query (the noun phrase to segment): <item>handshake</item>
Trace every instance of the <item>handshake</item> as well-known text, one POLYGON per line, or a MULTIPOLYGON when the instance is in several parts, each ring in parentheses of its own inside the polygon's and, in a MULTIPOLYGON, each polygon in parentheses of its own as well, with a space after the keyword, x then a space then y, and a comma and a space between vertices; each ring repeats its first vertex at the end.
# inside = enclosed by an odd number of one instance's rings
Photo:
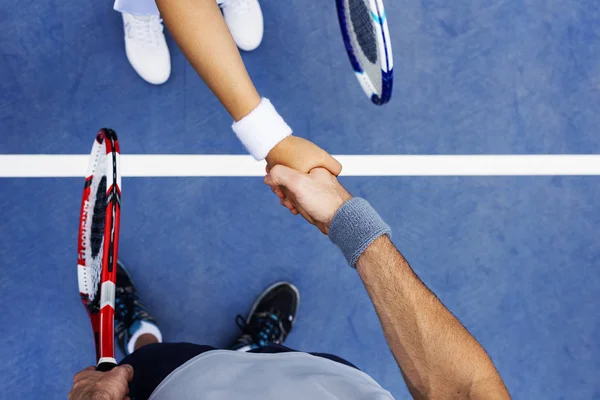
POLYGON ((336 212, 351 196, 339 183, 336 178, 342 170, 341 164, 326 152, 308 140, 292 135, 292 130, 278 113, 268 99, 262 99, 255 109, 232 125, 232 129, 251 155, 257 160, 267 159, 267 168, 265 182, 280 199, 281 204, 294 215, 301 214, 307 221, 316 226, 325 234, 329 235, 329 227, 336 212))
POLYGON ((348 200, 352 198, 350 194, 338 181, 336 177, 340 173, 342 168, 341 164, 326 152, 311 142, 296 136, 288 136, 274 147, 266 156, 267 166, 264 181, 279 198, 281 205, 287 208, 294 215, 300 214, 310 223, 316 226, 324 234, 328 234, 330 224, 337 210, 348 200))

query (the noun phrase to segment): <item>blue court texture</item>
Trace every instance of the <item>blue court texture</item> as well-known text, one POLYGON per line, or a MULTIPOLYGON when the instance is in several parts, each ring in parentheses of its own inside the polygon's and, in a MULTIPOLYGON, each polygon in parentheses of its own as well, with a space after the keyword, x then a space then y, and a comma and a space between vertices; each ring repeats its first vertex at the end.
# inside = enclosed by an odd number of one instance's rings
MULTIPOLYGON (((271 99, 297 133, 335 154, 571 154, 600 153, 600 3, 594 0, 386 1, 395 58, 395 92, 391 103, 381 108, 369 105, 351 71, 339 33, 333 1, 263 1, 266 39, 258 50, 242 55, 260 94, 271 99)), ((367 198, 394 229, 394 241, 426 283, 482 343, 494 361, 515 399, 600 399, 599 260, 600 193, 598 177, 395 177, 349 178, 341 179, 352 193, 367 198)), ((258 292, 278 279, 296 283, 302 295, 298 321, 286 344, 302 350, 334 353, 355 363, 401 400, 409 395, 386 344, 375 313, 355 271, 346 266, 340 252, 314 228, 286 212, 259 178, 124 178, 120 257, 129 267, 145 301, 160 323, 166 339, 226 346, 237 336, 235 313, 245 314, 258 292)), ((88 154, 96 130, 105 125, 118 131, 123 154, 245 154, 230 128, 230 119, 169 38, 173 69, 171 80, 159 88, 148 85, 135 74, 124 56, 121 20, 108 1, 3 2, 0 8, 0 153, 11 154, 88 154)), ((0 399, 65 399, 75 372, 93 363, 92 331, 76 290, 76 234, 82 179, 0 179, 0 359, 0 399)))

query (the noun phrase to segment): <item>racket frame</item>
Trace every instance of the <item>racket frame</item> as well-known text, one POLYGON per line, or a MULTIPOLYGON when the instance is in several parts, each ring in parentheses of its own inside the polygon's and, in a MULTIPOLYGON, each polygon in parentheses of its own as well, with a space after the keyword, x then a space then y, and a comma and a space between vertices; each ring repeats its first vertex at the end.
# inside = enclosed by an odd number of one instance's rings
POLYGON ((359 62, 351 38, 348 26, 351 22, 347 20, 346 11, 345 0, 336 0, 337 9, 339 22, 346 50, 357 79, 360 83, 361 87, 374 104, 379 105, 385 104, 390 101, 393 88, 393 56, 388 25, 387 18, 383 4, 383 0, 368 0, 369 6, 370 18, 374 21, 375 33, 378 45, 378 55, 382 76, 382 88, 381 93, 378 93, 375 87, 359 62))
POLYGON ((88 313, 94 334, 96 353, 97 371, 110 371, 116 364, 114 342, 114 319, 117 263, 118 257, 118 242, 120 230, 120 200, 121 196, 120 153, 118 140, 115 131, 103 127, 98 133, 95 140, 85 181, 80 212, 80 218, 78 242, 78 272, 81 300, 88 313), (86 222, 89 217, 86 213, 86 202, 89 197, 94 169, 94 158, 98 151, 104 151, 108 160, 105 164, 107 181, 104 232, 104 241, 101 272, 99 285, 100 289, 94 300, 90 300, 89 295, 82 290, 84 277, 89 276, 83 269, 91 267, 85 265, 86 260, 84 242, 86 222))

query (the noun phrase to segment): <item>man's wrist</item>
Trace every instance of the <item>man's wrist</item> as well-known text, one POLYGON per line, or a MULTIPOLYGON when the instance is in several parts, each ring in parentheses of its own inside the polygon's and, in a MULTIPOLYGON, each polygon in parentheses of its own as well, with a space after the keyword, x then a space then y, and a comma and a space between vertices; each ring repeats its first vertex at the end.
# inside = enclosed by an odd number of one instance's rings
POLYGON ((331 224, 334 218, 343 205, 354 197, 344 188, 340 185, 343 192, 339 193, 340 194, 339 201, 336 206, 333 207, 335 211, 333 213, 329 219, 324 222, 324 226, 325 234, 328 235, 331 228, 331 224))
POLYGON ((363 279, 370 273, 380 274, 379 267, 386 265, 390 265, 391 255, 392 255, 391 251, 397 251, 395 247, 388 236, 382 235, 376 239, 369 245, 358 259, 356 265, 357 270, 363 279))
POLYGON ((351 267, 355 268, 359 258, 372 242, 384 234, 391 238, 391 229, 381 218, 377 212, 373 209, 367 201, 361 198, 356 197, 349 200, 342 205, 335 214, 329 227, 328 234, 333 243, 339 247, 351 267))

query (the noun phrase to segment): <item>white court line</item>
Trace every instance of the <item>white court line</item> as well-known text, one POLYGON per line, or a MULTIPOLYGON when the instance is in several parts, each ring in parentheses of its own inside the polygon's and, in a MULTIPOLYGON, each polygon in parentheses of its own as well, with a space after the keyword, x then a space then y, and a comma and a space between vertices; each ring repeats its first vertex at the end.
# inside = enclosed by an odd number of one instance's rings
MULTIPOLYGON (((345 166, 342 175, 347 176, 527 176, 560 175, 600 175, 600 155, 340 155, 335 157, 345 166)), ((264 175, 264 162, 256 162, 248 155, 123 155, 121 159, 122 175, 126 177, 251 177, 264 175)), ((0 177, 22 178, 29 177, 84 177, 89 155, 39 155, 0 155, 0 177)))

